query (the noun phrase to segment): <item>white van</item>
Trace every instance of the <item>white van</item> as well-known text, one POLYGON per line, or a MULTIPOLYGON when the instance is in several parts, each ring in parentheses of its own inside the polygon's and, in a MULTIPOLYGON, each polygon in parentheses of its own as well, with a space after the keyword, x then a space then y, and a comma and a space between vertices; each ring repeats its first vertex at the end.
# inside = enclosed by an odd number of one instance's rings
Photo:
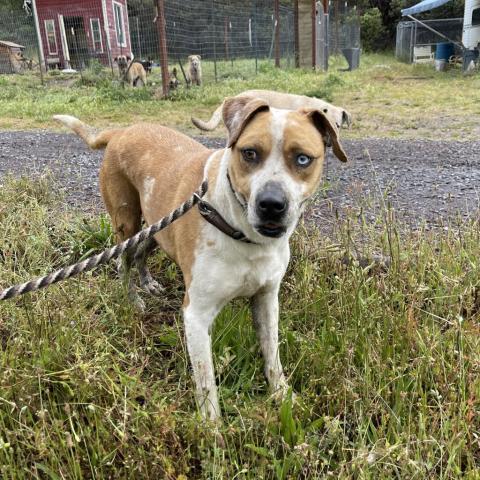
POLYGON ((480 0, 465 0, 464 22, 462 40, 463 45, 469 50, 472 50, 479 47, 480 39, 480 0))

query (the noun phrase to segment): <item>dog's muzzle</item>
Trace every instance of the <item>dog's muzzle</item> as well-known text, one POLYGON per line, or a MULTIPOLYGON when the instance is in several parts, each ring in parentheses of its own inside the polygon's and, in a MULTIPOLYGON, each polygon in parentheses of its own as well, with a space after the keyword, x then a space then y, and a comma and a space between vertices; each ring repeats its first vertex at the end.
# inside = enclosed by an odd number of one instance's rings
POLYGON ((265 236, 277 238, 283 235, 286 231, 286 227, 283 223, 288 209, 288 200, 283 189, 279 183, 275 182, 267 182, 261 192, 257 195, 256 199, 255 208, 257 216, 260 221, 256 228, 259 233, 265 236))

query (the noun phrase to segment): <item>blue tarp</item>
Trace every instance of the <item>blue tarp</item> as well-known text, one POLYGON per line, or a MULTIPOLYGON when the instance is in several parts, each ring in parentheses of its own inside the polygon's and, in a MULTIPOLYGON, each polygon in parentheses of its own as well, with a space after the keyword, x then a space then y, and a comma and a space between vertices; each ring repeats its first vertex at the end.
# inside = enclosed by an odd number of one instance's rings
POLYGON ((434 9, 443 5, 451 0, 424 0, 419 3, 409 8, 401 10, 403 16, 416 14, 421 13, 425 11, 434 9))

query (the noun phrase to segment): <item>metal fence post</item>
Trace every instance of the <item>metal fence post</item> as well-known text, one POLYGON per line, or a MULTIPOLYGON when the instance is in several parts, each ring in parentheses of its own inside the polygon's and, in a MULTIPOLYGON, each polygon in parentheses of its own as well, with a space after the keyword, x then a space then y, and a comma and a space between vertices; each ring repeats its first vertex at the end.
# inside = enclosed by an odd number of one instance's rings
POLYGON ((168 70, 168 58, 166 37, 165 18, 164 0, 156 0, 157 12, 156 22, 159 40, 160 56, 161 71, 162 83, 162 92, 164 97, 167 97, 169 93, 168 70))
POLYGON ((275 0, 274 6, 275 14, 275 66, 276 68, 280 68, 280 23, 279 4, 279 0, 275 0))
POLYGON ((215 82, 217 82, 218 81, 217 76, 217 64, 216 43, 216 28, 215 24, 214 7, 214 0, 211 0, 211 17, 213 32, 213 45, 214 65, 214 70, 215 82))
POLYGON ((140 35, 139 22, 138 13, 136 17, 135 16, 136 24, 136 29, 137 41, 138 55, 141 60, 142 57, 141 44, 140 39, 140 35))
POLYGON ((300 67, 299 44, 299 24, 298 26, 299 18, 299 9, 298 0, 295 0, 294 3, 294 55, 295 59, 294 64, 296 69, 300 67))
POLYGON ((225 54, 225 61, 227 61, 227 63, 229 59, 229 55, 228 36, 228 19, 225 15, 224 22, 224 34, 225 54))
POLYGON ((317 56, 317 48, 316 29, 317 25, 316 24, 316 0, 311 0, 311 24, 312 34, 311 32, 312 38, 312 68, 316 70, 317 56))
POLYGON ((33 0, 32 5, 34 25, 35 29, 37 42, 36 43, 37 50, 39 61, 39 65, 41 84, 44 85, 44 79, 43 74, 44 62, 43 47, 40 34, 39 27, 37 12, 36 4, 35 0, 33 0))
POLYGON ((254 46, 255 60, 255 73, 257 76, 258 72, 258 45, 257 24, 258 13, 257 8, 257 0, 254 0, 255 2, 253 25, 254 37, 254 42, 255 48, 254 46))

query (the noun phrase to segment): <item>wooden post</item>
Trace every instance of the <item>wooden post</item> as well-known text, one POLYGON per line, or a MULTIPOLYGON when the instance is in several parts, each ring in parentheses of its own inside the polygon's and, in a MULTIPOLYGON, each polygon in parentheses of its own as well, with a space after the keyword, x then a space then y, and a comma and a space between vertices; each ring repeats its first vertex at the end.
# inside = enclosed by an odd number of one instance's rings
POLYGON ((279 0, 275 0, 274 8, 275 12, 275 67, 280 68, 280 25, 279 4, 279 0))
POLYGON ((160 56, 161 71, 162 83, 162 88, 163 96, 167 97, 169 93, 168 59, 165 24, 165 19, 164 0, 156 0, 157 12, 156 21, 159 40, 160 56))

